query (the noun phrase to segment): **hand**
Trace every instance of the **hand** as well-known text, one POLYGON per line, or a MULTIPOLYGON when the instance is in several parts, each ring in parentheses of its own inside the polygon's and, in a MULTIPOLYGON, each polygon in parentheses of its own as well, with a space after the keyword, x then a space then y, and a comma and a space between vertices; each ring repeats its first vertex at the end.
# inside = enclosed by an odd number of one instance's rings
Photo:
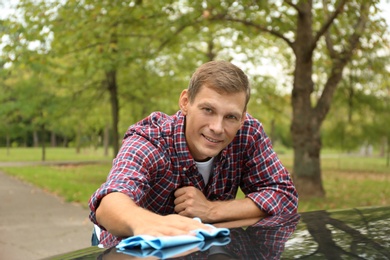
POLYGON ((210 222, 210 217, 209 217, 212 207, 212 202, 207 200, 203 193, 199 190, 194 187, 190 186, 189 187, 185 187, 177 189, 173 195, 177 198, 174 200, 175 206, 175 212, 182 216, 184 216, 192 218, 196 217, 200 218, 204 222, 210 222))
POLYGON ((210 230, 210 227, 197 221, 197 220, 176 214, 162 216, 142 208, 137 205, 125 194, 118 192, 114 192, 105 196, 102 200, 96 212, 97 221, 101 225, 108 231, 115 236, 120 237, 127 237, 135 235, 169 236, 189 234, 192 230, 201 229, 210 230))
POLYGON ((185 217, 180 215, 174 214, 163 216, 155 214, 150 212, 150 214, 145 214, 143 220, 136 225, 133 229, 133 235, 143 235, 147 234, 153 236, 166 236, 187 235, 191 234, 192 235, 191 231, 198 229, 202 229, 210 231, 211 229, 210 227, 192 218, 185 217))

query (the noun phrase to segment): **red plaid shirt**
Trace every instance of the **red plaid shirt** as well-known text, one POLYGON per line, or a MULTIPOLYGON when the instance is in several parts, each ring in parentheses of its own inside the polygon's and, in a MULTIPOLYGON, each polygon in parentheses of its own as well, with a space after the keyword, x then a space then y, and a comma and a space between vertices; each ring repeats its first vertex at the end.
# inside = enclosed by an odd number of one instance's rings
MULTIPOLYGON (((234 199, 239 188, 258 205, 260 209, 271 215, 275 215, 283 213, 293 213, 297 211, 298 198, 296 190, 288 172, 279 160, 260 122, 248 114, 244 124, 234 139, 215 159, 212 173, 209 183, 205 185, 202 175, 198 172, 197 167, 189 151, 186 143, 184 130, 185 116, 179 111, 174 116, 169 116, 160 112, 155 112, 143 120, 129 127, 124 137, 120 151, 114 161, 106 182, 93 194, 89 202, 91 211, 90 218, 97 225, 95 212, 102 198, 112 192, 121 192, 128 195, 136 204, 153 212, 163 215, 174 213, 174 190, 184 186, 194 186, 203 192, 210 201, 220 200, 222 201, 234 199)), ((99 242, 106 246, 112 246, 118 244, 120 240, 103 229, 99 242)))

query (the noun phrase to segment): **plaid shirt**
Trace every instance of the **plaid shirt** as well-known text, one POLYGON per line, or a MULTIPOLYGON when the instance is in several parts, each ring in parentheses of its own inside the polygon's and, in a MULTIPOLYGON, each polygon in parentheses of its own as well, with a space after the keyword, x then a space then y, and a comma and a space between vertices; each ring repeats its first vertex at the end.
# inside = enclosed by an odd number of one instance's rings
MULTIPOLYGON (((102 198, 112 192, 120 192, 128 195, 138 205, 161 215, 174 214, 174 193, 176 189, 186 186, 193 186, 202 191, 207 198, 212 201, 219 200, 223 201, 234 199, 239 188, 265 212, 271 215, 285 213, 289 214, 297 212, 298 196, 289 174, 279 160, 260 122, 247 114, 244 124, 230 144, 215 158, 212 173, 209 182, 206 186, 202 176, 199 172, 186 143, 184 130, 185 116, 179 111, 174 116, 169 116, 160 112, 155 112, 143 120, 129 127, 124 137, 120 151, 114 160, 113 165, 106 182, 93 194, 89 202, 91 211, 90 218, 97 225, 95 212, 102 198)), ((120 240, 103 229, 100 239, 100 243, 106 246, 116 245, 120 240)))

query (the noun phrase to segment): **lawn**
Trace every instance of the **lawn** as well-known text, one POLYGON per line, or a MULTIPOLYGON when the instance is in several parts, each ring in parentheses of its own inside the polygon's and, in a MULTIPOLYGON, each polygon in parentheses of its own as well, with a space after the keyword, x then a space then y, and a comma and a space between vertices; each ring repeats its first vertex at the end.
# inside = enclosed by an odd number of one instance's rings
POLYGON ((1 169, 4 172, 17 178, 41 188, 44 190, 62 197, 66 202, 76 202, 81 204, 85 207, 87 207, 89 198, 94 191, 104 182, 111 166, 108 162, 104 164, 83 165, 73 166, 40 166, 18 167, 9 167, 1 169))
MULTIPOLYGON (((322 175, 323 184, 326 194, 326 198, 315 198, 307 200, 300 200, 299 205, 299 212, 317 210, 340 209, 358 207, 362 207, 378 205, 390 205, 390 167, 388 166, 385 158, 377 157, 376 156, 368 157, 344 154, 330 154, 326 153, 321 159, 322 175)), ((292 156, 282 156, 280 157, 285 166, 291 170, 292 166, 292 156)))
MULTIPOLYGON (((323 199, 300 200, 299 212, 323 209, 338 209, 379 205, 390 205, 390 170, 384 158, 351 156, 347 155, 328 155, 321 160, 323 170, 322 175, 324 188, 327 196, 323 199)), ((102 156, 102 150, 85 150, 82 155, 76 154, 74 150, 57 148, 52 150, 48 149, 48 159, 55 160, 75 161, 86 160, 104 160, 100 164, 64 166, 45 166, 11 167, 2 168, 1 170, 24 181, 31 183, 47 191, 63 197, 65 201, 81 203, 85 208, 91 194, 104 182, 111 166, 107 157, 102 156), (57 155, 49 155, 52 151, 57 155)), ((13 159, 4 160, 5 149, 0 149, 0 161, 23 161, 24 158, 28 158, 33 162, 40 150, 30 148, 30 150, 22 150, 16 149, 12 150, 13 159)), ((288 169, 292 169, 292 156, 287 154, 279 156, 288 169)))
MULTIPOLYGON (((78 153, 75 148, 57 148, 47 147, 46 150, 46 161, 71 161, 102 160, 106 160, 110 158, 110 157, 104 155, 104 151, 103 148, 82 148, 78 153)), ((0 162, 25 162, 40 161, 42 157, 42 148, 12 148, 8 149, 4 148, 0 148, 0 162)), ((112 151, 109 151, 109 156, 112 156, 112 151)))

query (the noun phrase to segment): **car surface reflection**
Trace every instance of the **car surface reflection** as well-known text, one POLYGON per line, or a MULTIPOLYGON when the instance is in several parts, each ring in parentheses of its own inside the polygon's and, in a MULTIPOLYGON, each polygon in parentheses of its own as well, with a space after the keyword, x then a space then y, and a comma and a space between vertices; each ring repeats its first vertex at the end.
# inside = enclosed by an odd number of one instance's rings
POLYGON ((263 219, 249 219, 238 221, 214 224, 218 227, 226 227, 230 229, 230 237, 212 239, 205 242, 160 250, 132 250, 120 251, 115 248, 103 249, 105 248, 92 247, 51 258, 52 259, 143 259, 277 259, 390 259, 390 207, 371 207, 366 208, 332 211, 319 211, 307 212, 299 214, 267 217, 263 219))
POLYGON ((216 224, 219 227, 228 227, 230 230, 230 237, 211 239, 205 242, 186 245, 159 250, 152 250, 148 249, 144 250, 136 249, 122 251, 111 248, 101 254, 98 259, 199 259, 278 259, 283 251, 285 243, 294 231, 301 217, 297 214, 291 215, 275 216, 262 219, 249 219, 240 221, 228 222, 216 224))
POLYGON ((390 207, 371 207, 367 208, 333 211, 322 211, 308 212, 301 214, 301 220, 294 233, 286 244, 282 259, 384 259, 390 259, 390 207))

